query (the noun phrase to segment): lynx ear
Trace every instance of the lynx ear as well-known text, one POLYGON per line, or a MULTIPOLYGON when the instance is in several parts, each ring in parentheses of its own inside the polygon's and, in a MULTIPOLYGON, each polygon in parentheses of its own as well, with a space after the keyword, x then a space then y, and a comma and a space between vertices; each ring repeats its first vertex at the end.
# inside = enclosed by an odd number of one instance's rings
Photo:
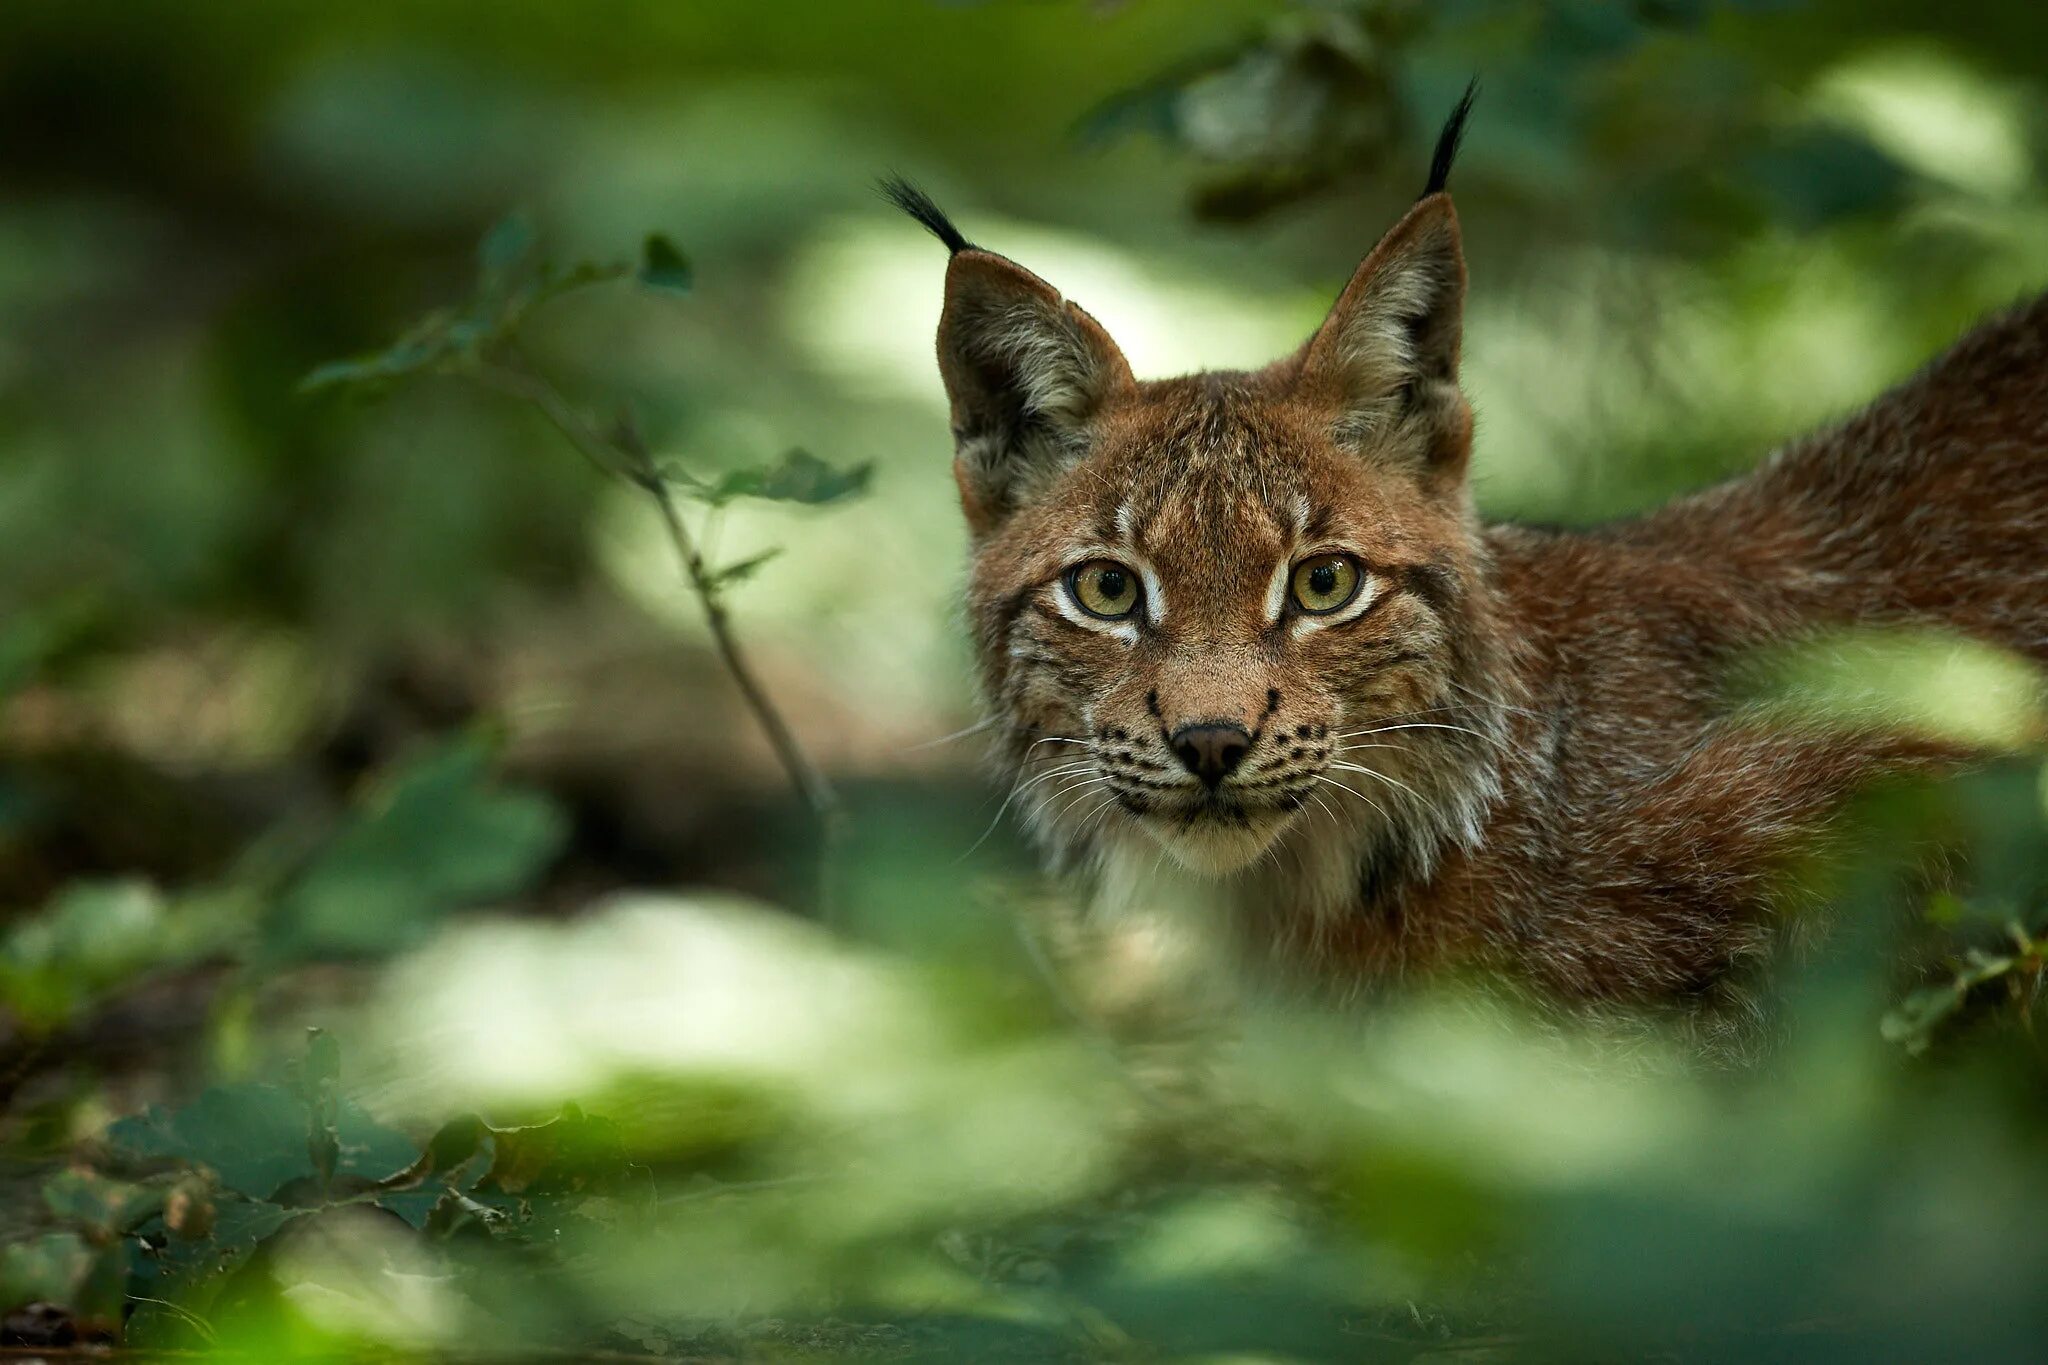
POLYGON ((970 529, 977 538, 993 529, 1085 454, 1090 425, 1112 398, 1136 387, 1126 360, 1100 324, 1037 276, 1005 258, 974 246, 928 195, 898 175, 881 182, 881 194, 938 238, 951 253, 937 343, 939 366, 951 402, 956 478, 970 529))
POLYGON ((1298 360, 1297 392, 1331 413, 1340 442, 1380 456, 1420 461, 1428 470, 1461 473, 1470 449, 1471 413, 1458 384, 1466 274, 1457 215, 1448 194, 1437 190, 1421 199, 1365 259, 1298 360))
POLYGON ((938 361, 951 404, 956 453, 955 472, 970 530, 982 535, 1030 500, 1085 453, 1089 426, 1111 399, 1135 386, 1128 363, 1102 326, 1037 276, 1001 256, 968 246, 954 252, 948 267, 944 308, 938 332, 938 361))

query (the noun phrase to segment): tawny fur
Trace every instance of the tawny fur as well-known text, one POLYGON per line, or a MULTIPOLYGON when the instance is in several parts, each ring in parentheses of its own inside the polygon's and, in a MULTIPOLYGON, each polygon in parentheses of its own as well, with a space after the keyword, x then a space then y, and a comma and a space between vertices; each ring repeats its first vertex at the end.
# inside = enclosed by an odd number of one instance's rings
POLYGON ((962 242, 952 260, 940 360, 953 399, 958 476, 976 547, 970 602, 986 696, 1002 729, 1015 803, 1051 860, 1118 896, 1177 863, 1212 889, 1258 951, 1349 984, 1454 964, 1505 973, 1565 999, 1595 1002, 1709 998, 1767 942, 1785 905, 1781 870, 1872 777, 1948 765, 1956 752, 1906 733, 1772 727, 1729 708, 1725 676, 1750 651, 1844 625, 1934 625, 2048 661, 2048 298, 1986 323, 1923 372, 1841 425, 1782 449, 1751 474, 1637 519, 1578 534, 1479 524, 1466 487, 1472 421, 1457 382, 1465 274, 1450 197, 1433 192, 1369 256, 1314 339, 1267 370, 1138 383, 1099 324, 1021 267, 962 242), (1283 601, 1290 564, 1334 547, 1366 567, 1363 602, 1334 624, 1306 618, 1283 601), (1144 610, 1130 620, 1097 622, 1069 600, 1066 571, 1097 558, 1127 566, 1144 581, 1144 610), (1221 784, 1206 791, 1175 754, 1182 725, 1240 724, 1250 751, 1221 784))

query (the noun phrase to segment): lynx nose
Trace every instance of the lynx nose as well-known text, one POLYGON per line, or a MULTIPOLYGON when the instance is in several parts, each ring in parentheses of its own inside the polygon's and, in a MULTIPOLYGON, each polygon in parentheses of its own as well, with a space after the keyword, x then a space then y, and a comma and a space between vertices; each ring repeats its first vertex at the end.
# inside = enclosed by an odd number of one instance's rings
POLYGON ((1239 763, 1248 751, 1251 741, 1250 733, 1239 724, 1212 722, 1182 726, 1171 735, 1171 746, 1185 767, 1211 788, 1216 787, 1239 763))

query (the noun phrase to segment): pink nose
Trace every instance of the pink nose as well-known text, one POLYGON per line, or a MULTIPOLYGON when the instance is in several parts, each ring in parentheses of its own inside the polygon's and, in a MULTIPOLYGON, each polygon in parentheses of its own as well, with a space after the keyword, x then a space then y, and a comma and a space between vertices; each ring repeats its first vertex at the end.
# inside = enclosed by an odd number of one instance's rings
POLYGON ((1185 725, 1171 735, 1172 748, 1185 767, 1211 788, 1216 787, 1241 761, 1250 748, 1251 736, 1243 726, 1226 721, 1185 725))

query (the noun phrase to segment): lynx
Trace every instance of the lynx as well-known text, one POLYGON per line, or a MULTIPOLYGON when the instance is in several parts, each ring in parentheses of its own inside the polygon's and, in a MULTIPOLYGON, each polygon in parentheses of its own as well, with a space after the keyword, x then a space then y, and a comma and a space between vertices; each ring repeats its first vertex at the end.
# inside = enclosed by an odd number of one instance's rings
POLYGON ((1305 345, 1263 369, 1139 382, 1101 324, 1027 269, 970 243, 924 194, 898 180, 886 192, 950 248, 937 359, 950 404, 957 487, 973 543, 969 610, 982 680, 1017 803, 1047 858, 1112 898, 1165 868, 1213 890, 1251 946, 1354 985, 1449 965, 1509 975, 1555 1000, 1611 1003, 1708 997, 1770 940, 1784 859, 1806 847, 1857 786, 1882 774, 1946 767, 1958 753, 1905 732, 1761 726, 1728 709, 1721 675, 1749 650, 1848 623, 1940 626, 2048 661, 2048 297, 1983 324, 1917 376, 1839 425, 1781 448, 1752 473, 1638 518, 1575 534, 1478 521, 1467 486, 1474 422, 1459 379, 1466 269, 1448 180, 1470 96, 1443 128, 1423 195, 1365 259, 1305 345))

